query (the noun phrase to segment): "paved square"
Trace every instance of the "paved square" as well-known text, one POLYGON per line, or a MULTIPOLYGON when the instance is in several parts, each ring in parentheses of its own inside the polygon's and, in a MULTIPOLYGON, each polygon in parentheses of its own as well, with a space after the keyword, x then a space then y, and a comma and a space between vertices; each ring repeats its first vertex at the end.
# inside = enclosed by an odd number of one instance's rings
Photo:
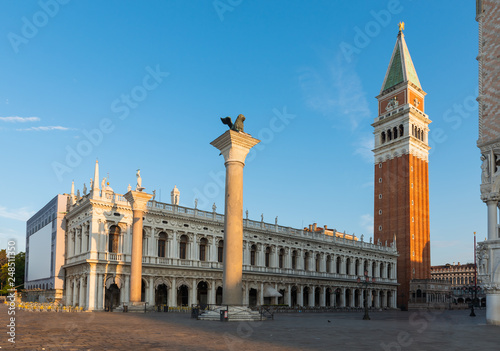
POLYGON ((35 350, 243 350, 450 350, 498 350, 500 342, 498 335, 500 327, 485 325, 485 310, 476 311, 477 317, 469 317, 469 311, 438 311, 406 312, 390 311, 370 313, 371 321, 362 320, 363 313, 357 312, 276 314, 275 319, 263 322, 204 322, 189 318, 191 314, 173 313, 126 314, 122 313, 65 313, 16 311, 16 345, 7 342, 7 306, 0 305, 0 320, 2 327, 0 346, 4 349, 35 350))

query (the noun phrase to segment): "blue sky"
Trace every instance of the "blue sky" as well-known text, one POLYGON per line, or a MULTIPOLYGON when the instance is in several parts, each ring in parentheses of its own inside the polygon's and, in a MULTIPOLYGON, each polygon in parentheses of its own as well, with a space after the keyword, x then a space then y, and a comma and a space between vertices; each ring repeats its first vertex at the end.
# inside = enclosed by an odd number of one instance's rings
POLYGON ((25 248, 25 221, 58 193, 69 193, 72 179, 80 191, 93 175, 94 159, 99 158, 101 178, 109 173, 110 186, 118 193, 125 193, 128 184, 135 184, 135 169, 140 168, 146 191, 157 190, 157 199, 168 202, 174 184, 179 188, 181 205, 194 207, 194 199, 199 198, 199 208, 209 210, 214 202, 223 211, 223 158, 209 143, 226 130, 218 117, 246 115, 245 130, 263 142, 249 155, 245 169, 244 204, 251 218, 271 222, 278 216, 279 224, 299 228, 314 222, 365 237, 373 236, 373 119, 378 115, 376 102, 396 39, 399 21, 405 21, 405 37, 426 98, 426 112, 431 120, 430 193, 432 264, 473 261, 473 231, 482 240, 486 235, 486 208, 479 198, 480 161, 477 146, 477 26, 473 1, 250 1, 246 0, 194 1, 2 1, 0 15, 0 135, 2 174, 0 185, 0 247, 5 247, 8 239, 17 239, 19 251, 25 248))

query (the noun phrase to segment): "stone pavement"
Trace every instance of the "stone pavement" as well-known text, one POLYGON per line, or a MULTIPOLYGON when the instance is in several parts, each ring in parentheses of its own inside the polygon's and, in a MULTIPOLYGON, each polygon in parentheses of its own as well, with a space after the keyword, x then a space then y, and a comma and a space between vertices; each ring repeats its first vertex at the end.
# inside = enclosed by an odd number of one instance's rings
POLYGON ((276 314, 275 319, 262 322, 240 322, 200 321, 190 318, 190 314, 174 313, 65 313, 16 311, 16 344, 8 343, 7 326, 8 322, 7 307, 1 304, 0 309, 0 349, 35 350, 222 350, 379 350, 500 350, 500 327, 485 325, 485 310, 476 311, 477 317, 469 317, 469 311, 417 311, 409 312, 389 311, 369 313, 372 319, 368 321, 362 320, 363 312, 313 313, 292 313, 276 314))

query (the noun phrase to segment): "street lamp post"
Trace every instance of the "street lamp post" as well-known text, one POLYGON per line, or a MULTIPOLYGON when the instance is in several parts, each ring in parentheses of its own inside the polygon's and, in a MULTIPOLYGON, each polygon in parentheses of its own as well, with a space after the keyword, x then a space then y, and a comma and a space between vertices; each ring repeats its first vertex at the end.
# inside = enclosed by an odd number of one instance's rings
MULTIPOLYGON (((367 288, 369 284, 374 283, 375 283, 375 278, 370 279, 368 275, 368 271, 364 271, 364 277, 358 277, 357 281, 360 285, 364 287, 367 292, 367 288)), ((368 311, 368 292, 367 295, 365 299, 364 300, 364 313, 363 320, 370 320, 369 314, 368 311)))

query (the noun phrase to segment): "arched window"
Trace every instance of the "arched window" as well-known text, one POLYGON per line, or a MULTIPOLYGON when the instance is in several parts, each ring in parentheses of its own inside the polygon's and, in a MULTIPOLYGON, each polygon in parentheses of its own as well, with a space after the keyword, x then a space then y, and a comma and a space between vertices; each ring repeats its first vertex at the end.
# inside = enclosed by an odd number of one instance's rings
POLYGON ((389 265, 388 263, 387 268, 387 278, 390 279, 391 279, 392 268, 390 263, 389 265))
POLYGON ((357 259, 356 258, 354 270, 354 275, 358 276, 359 274, 359 260, 357 259))
POLYGON ((412 136, 415 136, 415 127, 412 123, 412 136))
POLYGON ((166 257, 166 244, 167 236, 165 232, 161 232, 159 235, 158 242, 158 257, 166 257))
POLYGON ((250 265, 255 266, 256 264, 256 245, 252 245, 251 247, 250 256, 250 265))
POLYGON ((224 246, 223 240, 220 240, 218 244, 218 262, 222 263, 223 261, 223 244, 224 246))
POLYGON ((271 249, 270 247, 266 247, 265 254, 265 267, 270 267, 270 259, 271 249))
POLYGON ((284 266, 284 255, 285 253, 283 248, 279 250, 279 268, 283 268, 284 266))
POLYGON ((309 252, 305 252, 304 257, 304 270, 309 270, 309 256, 310 258, 309 252))
POLYGON ((381 142, 382 144, 385 143, 386 139, 386 134, 387 133, 383 132, 381 134, 381 142))
POLYGON ((346 263, 346 269, 345 271, 347 275, 350 275, 351 274, 350 270, 351 260, 350 258, 347 258, 346 263))
POLYGON ((341 261, 342 261, 341 257, 337 257, 336 262, 336 273, 339 274, 341 273, 341 261))
POLYGON ((404 134, 404 127, 402 123, 399 127, 399 135, 401 138, 404 134))
POLYGON ((297 267, 297 252, 295 249, 292 253, 292 269, 296 269, 297 267))
POLYGON ((320 265, 321 259, 320 254, 318 254, 316 255, 315 266, 315 270, 316 272, 320 272, 320 265))
POLYGON ((179 258, 182 259, 186 259, 187 257, 187 247, 188 239, 186 235, 182 235, 180 238, 179 247, 179 258))
POLYGON ((331 257, 332 256, 328 255, 326 261, 326 271, 327 273, 331 273, 331 257))
POLYGON ((109 229, 109 237, 108 248, 108 252, 114 253, 118 253, 119 249, 119 239, 121 232, 121 228, 115 225, 112 225, 109 229))
POLYGON ((392 139, 392 133, 390 129, 388 130, 387 131, 387 137, 388 141, 391 141, 392 139))
POLYGON ((208 242, 206 238, 202 238, 200 241, 199 248, 199 260, 202 261, 206 261, 206 254, 208 242))
POLYGON ((398 129, 399 128, 395 127, 393 129, 393 136, 395 140, 398 136, 398 129))
POLYGON ((381 278, 383 278, 384 266, 384 265, 381 261, 380 266, 380 271, 379 273, 381 274, 379 274, 381 278))

